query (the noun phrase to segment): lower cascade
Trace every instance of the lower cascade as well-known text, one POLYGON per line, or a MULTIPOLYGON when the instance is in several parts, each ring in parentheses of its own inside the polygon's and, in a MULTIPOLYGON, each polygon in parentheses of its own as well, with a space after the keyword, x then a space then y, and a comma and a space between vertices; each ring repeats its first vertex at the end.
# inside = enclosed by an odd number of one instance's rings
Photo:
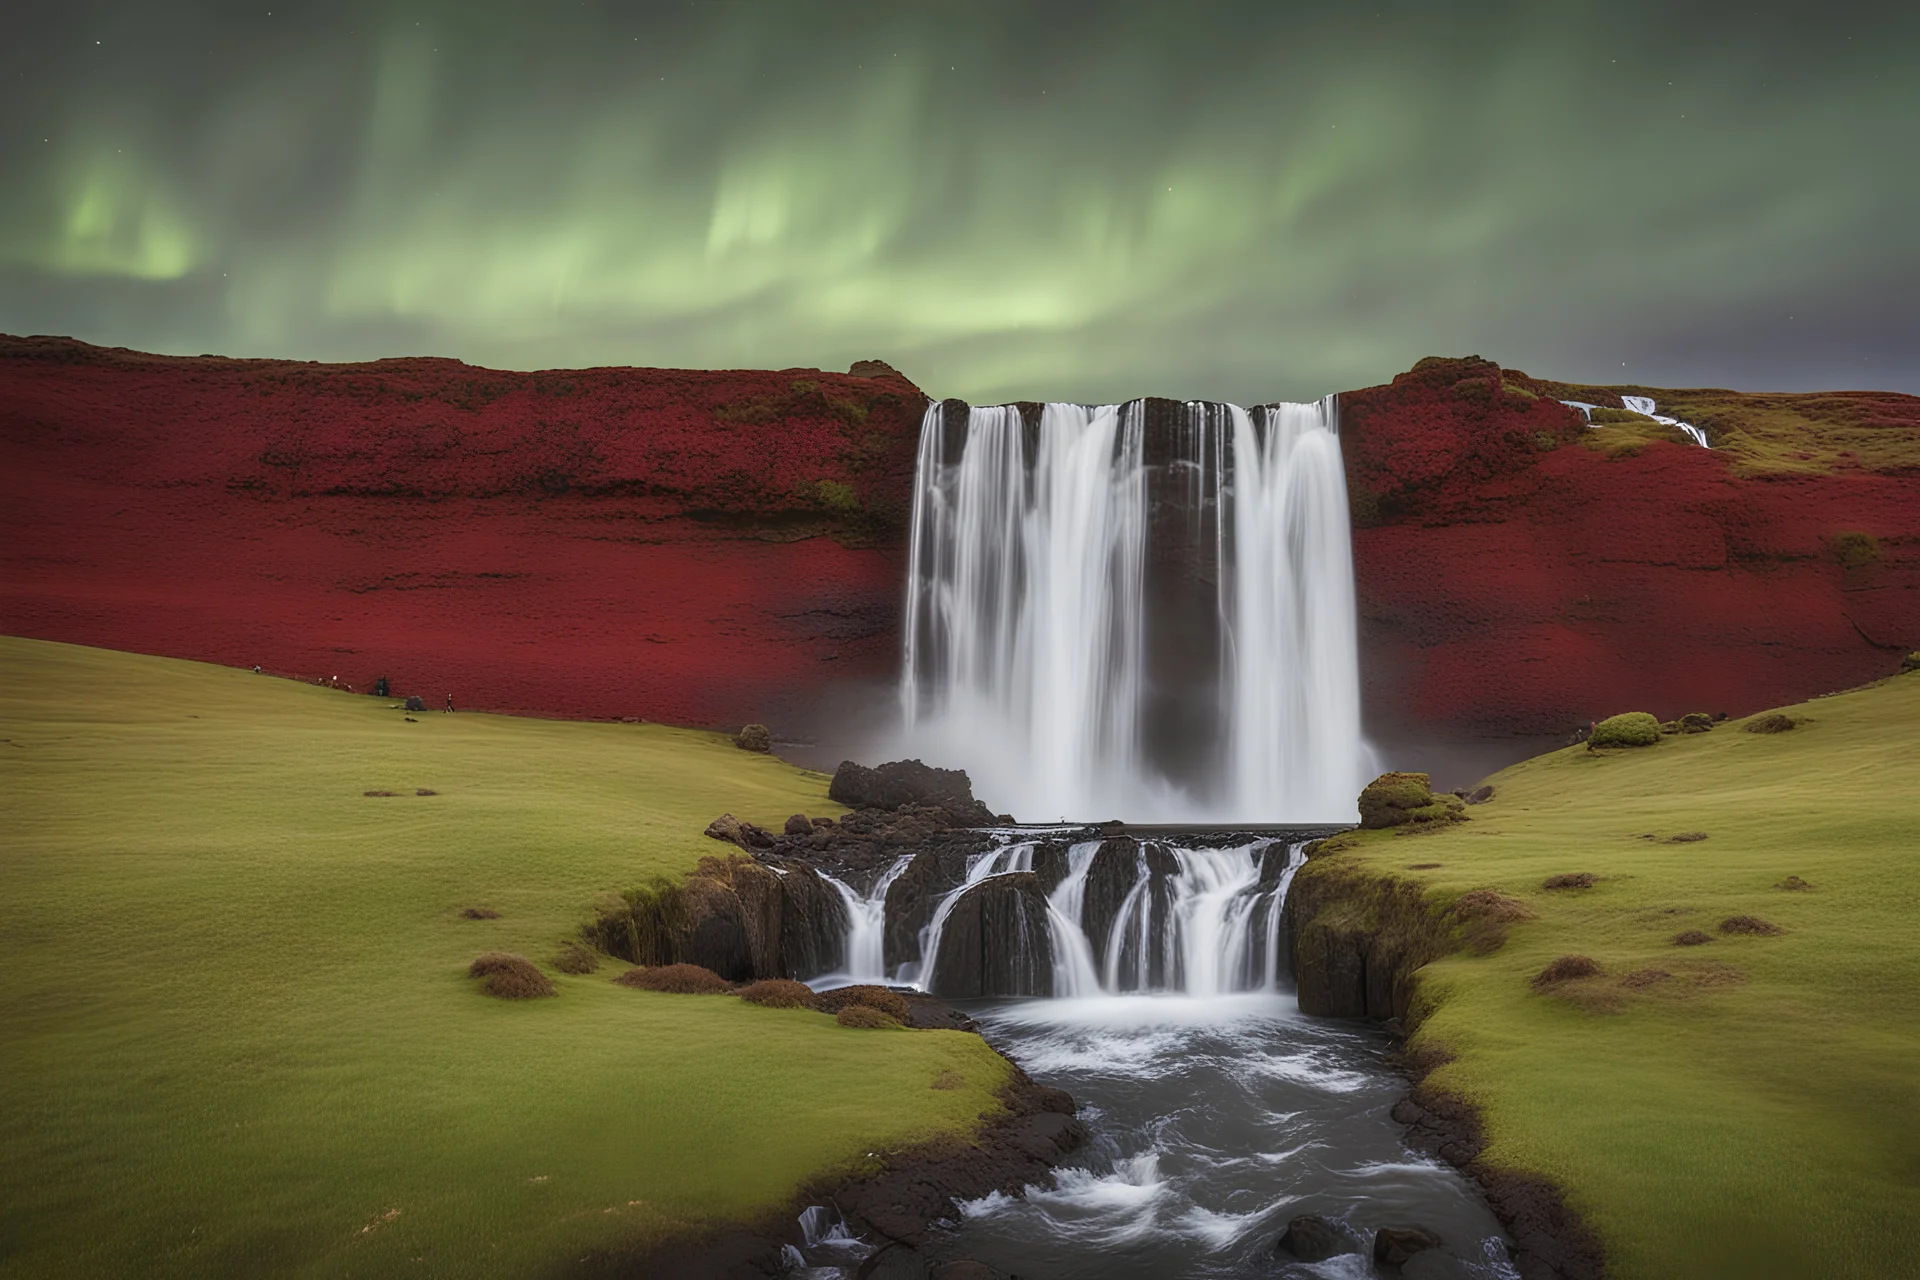
POLYGON ((930 406, 920 436, 902 640, 903 753, 969 770, 984 800, 1032 820, 1111 818, 1165 822, 1351 822, 1358 789, 1375 772, 1361 733, 1352 554, 1336 401, 1258 406, 1143 400, 1122 405, 930 406))
POLYGON ((1261 837, 1222 847, 1117 837, 1069 842, 999 832, 997 848, 966 855, 924 852, 896 859, 862 892, 835 875, 824 876, 847 904, 845 969, 816 982, 894 983, 956 998, 1003 996, 1081 997, 1135 993, 1174 993, 1195 996, 1277 991, 1282 981, 1283 908, 1286 889, 1303 856, 1304 842, 1261 837))

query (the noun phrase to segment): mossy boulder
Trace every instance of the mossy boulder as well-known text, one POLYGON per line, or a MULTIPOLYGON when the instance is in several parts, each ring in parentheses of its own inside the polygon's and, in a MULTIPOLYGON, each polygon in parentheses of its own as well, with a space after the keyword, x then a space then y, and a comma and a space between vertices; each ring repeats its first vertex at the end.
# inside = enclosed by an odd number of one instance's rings
POLYGON ((1643 747, 1653 745, 1659 741, 1662 731, 1661 723, 1649 712, 1632 712, 1613 716, 1598 722, 1588 740, 1589 749, 1617 747, 1643 747))
POLYGON ((1694 734, 1712 731, 1714 721, 1711 715, 1703 712, 1687 713, 1681 717, 1678 723, 1682 732, 1688 734, 1694 734))
POLYGON ((1362 828, 1381 829, 1411 824, 1466 820, 1464 801, 1457 796, 1433 793, 1428 773, 1390 772, 1380 776, 1362 791, 1358 804, 1362 828))
POLYGON ((1906 654, 1902 659, 1900 671, 1906 673, 1920 671, 1920 651, 1914 651, 1906 654))
POLYGON ((759 724, 748 724, 741 729, 734 739, 736 745, 743 750, 764 753, 771 751, 771 741, 770 732, 766 725, 759 724))

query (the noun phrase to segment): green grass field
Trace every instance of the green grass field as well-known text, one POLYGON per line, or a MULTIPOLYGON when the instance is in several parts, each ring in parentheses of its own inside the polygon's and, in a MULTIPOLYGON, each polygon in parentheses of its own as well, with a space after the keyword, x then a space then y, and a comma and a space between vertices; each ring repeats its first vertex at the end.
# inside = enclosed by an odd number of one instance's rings
POLYGON ((1489 1159, 1552 1176, 1605 1238, 1612 1276, 1625 1280, 1713 1277, 1909 1277, 1920 1275, 1920 866, 1920 673, 1785 709, 1804 724, 1775 736, 1743 732, 1739 721, 1637 750, 1553 752, 1494 775, 1495 799, 1443 834, 1367 833, 1340 859, 1432 887, 1440 898, 1487 886, 1522 900, 1538 914, 1490 956, 1451 956, 1422 971, 1419 1000, 1430 1012, 1414 1043, 1458 1055, 1431 1079, 1481 1106, 1492 1141, 1489 1159), (1553 994, 1536 994, 1529 980, 1558 955, 1597 959, 1604 971, 1553 994), (1719 922, 1744 913, 1781 926, 1780 936, 1725 935, 1719 922), (1600 878, 1592 889, 1543 891, 1546 877, 1586 871, 1600 878), (1695 928, 1713 936, 1707 945, 1675 947, 1674 936, 1695 928), (1808 892, 1774 888, 1789 875, 1812 883, 1808 892))
POLYGON ((808 1178, 859 1165, 870 1152, 973 1126, 993 1109, 1007 1066, 974 1035, 846 1031, 819 1014, 617 988, 601 974, 556 978, 559 998, 510 1003, 481 996, 463 971, 475 953, 500 947, 547 961, 601 893, 685 870, 716 847, 699 833, 722 810, 773 826, 793 812, 832 813, 822 777, 737 750, 719 736, 664 728, 425 713, 409 724, 388 703, 211 666, 14 639, 0 642, 0 1229, 0 1274, 24 1276, 513 1276, 549 1274, 589 1250, 642 1244, 691 1225, 776 1212, 808 1178), (966 1080, 958 1091, 929 1088, 948 1069, 966 1080), (476 904, 500 911, 498 920, 462 918, 476 904))

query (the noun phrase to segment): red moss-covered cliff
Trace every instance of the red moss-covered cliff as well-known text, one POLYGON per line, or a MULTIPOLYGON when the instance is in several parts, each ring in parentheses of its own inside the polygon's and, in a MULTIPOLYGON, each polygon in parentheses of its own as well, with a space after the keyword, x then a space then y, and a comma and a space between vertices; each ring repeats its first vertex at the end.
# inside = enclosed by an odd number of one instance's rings
POLYGON ((1565 386, 1471 359, 1425 361, 1391 383, 1342 396, 1342 433, 1355 516, 1355 549, 1368 710, 1375 723, 1454 738, 1563 733, 1596 717, 1636 708, 1668 717, 1695 710, 1741 714, 1887 675, 1920 640, 1920 398, 1884 393, 1784 395, 1565 386), (1591 428, 1562 398, 1620 408, 1620 392, 1656 398, 1660 413, 1705 427, 1715 448, 1702 449, 1647 421, 1591 428))
POLYGON ((150 356, 59 339, 0 338, 0 458, 5 548, 0 578, 0 627, 14 634, 248 666, 366 688, 388 674, 397 690, 464 705, 542 714, 724 724, 756 718, 842 673, 874 676, 892 663, 900 570, 894 552, 906 514, 923 394, 885 365, 858 365, 865 377, 809 371, 694 372, 626 368, 507 374, 434 358, 351 365, 150 356))
MULTIPOLYGON (((0 629, 8 633, 234 664, 368 688, 377 675, 438 702, 540 714, 724 725, 780 716, 843 680, 886 678, 895 667, 903 535, 923 394, 892 370, 704 372, 631 369, 504 373, 428 358, 344 365, 149 356, 58 339, 0 339, 0 629)), ((1428 360, 1390 384, 1342 396, 1342 429, 1353 498, 1368 717, 1377 730, 1455 739, 1558 733, 1617 710, 1750 712, 1887 673, 1920 638, 1920 398, 1870 393, 1794 396, 1563 386, 1474 360, 1428 360), (1665 412, 1708 428, 1716 448, 1704 451, 1643 420, 1590 428, 1561 398, 1619 407, 1619 392, 1651 394, 1665 412)))

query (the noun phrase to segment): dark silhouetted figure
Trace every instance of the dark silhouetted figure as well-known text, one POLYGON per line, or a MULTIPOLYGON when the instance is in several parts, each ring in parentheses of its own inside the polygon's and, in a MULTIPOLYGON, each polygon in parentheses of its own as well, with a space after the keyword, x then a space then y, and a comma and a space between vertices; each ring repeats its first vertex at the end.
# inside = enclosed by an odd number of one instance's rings
POLYGON ((447 695, 444 713, 454 713, 453 696, 450 693, 447 695))

